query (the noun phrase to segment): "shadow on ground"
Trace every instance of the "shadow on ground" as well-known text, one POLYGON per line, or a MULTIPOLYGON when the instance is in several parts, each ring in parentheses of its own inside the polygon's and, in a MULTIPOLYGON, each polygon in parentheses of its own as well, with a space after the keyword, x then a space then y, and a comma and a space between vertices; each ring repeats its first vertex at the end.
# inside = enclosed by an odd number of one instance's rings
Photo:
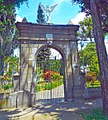
POLYGON ((81 112, 86 110, 89 109, 100 107, 102 107, 102 100, 100 99, 96 99, 92 100, 78 100, 69 102, 65 102, 50 104, 39 104, 33 107, 32 109, 35 110, 36 108, 37 112, 34 116, 33 115, 34 120, 84 120, 84 119, 81 114, 81 112))
POLYGON ((11 119, 18 120, 25 120, 23 119, 30 120, 84 120, 84 119, 81 115, 81 111, 83 111, 89 109, 95 108, 102 107, 102 100, 100 99, 93 99, 95 100, 91 99, 93 100, 77 100, 69 102, 52 103, 43 104, 41 103, 42 104, 37 103, 36 105, 31 108, 23 109, 11 109, 5 110, 1 109, 0 112, 0 120, 7 120, 11 119))
POLYGON ((32 112, 32 109, 30 108, 26 108, 28 109, 24 108, 26 109, 19 108, 21 109, 1 109, 0 112, 0 120, 10 120, 15 118, 16 119, 20 117, 21 118, 23 116, 30 115, 28 114, 32 112))

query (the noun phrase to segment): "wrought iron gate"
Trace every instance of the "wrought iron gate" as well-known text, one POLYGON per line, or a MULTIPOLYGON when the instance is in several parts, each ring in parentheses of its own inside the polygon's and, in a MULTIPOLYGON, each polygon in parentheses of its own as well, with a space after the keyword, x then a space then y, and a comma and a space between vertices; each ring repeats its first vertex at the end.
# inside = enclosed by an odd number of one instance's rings
POLYGON ((64 100, 64 88, 63 67, 62 67, 63 65, 61 60, 51 60, 51 59, 47 61, 37 61, 36 68, 36 102, 42 102, 46 103, 55 102, 59 102, 64 100))

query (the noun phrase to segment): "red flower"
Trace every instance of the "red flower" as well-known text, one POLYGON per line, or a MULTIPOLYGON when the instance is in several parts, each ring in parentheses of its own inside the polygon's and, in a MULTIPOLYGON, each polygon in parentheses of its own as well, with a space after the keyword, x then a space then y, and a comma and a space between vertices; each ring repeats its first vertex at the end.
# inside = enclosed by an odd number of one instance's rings
POLYGON ((8 76, 4 75, 4 79, 8 78, 6 77, 8 76))
POLYGON ((55 72, 50 70, 46 70, 43 74, 42 76, 44 79, 45 80, 50 80, 52 76, 53 76, 55 72))

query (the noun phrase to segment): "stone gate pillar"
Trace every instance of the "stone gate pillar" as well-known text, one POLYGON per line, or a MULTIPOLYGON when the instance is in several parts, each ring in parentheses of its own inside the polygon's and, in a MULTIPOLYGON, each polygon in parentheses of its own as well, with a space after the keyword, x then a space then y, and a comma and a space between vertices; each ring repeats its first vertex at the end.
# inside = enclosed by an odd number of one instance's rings
POLYGON ((65 66, 65 72, 64 70, 65 76, 65 99, 66 101, 70 101, 74 99, 74 98, 73 94, 74 96, 73 92, 73 76, 72 63, 72 58, 71 60, 72 56, 71 58, 70 47, 70 43, 68 43, 63 46, 66 59, 65 57, 65 64, 64 62, 65 66))
POLYGON ((78 53, 77 41, 76 40, 74 41, 66 42, 68 43, 64 45, 64 49, 66 58, 65 63, 65 100, 69 101, 79 98, 83 98, 83 89, 84 91, 83 85, 81 81, 82 81, 79 73, 80 71, 80 67, 78 53))
POLYGON ((74 99, 81 98, 79 99, 83 98, 84 87, 83 84, 80 74, 80 66, 79 59, 78 50, 77 41, 73 42, 71 42, 70 45, 70 49, 71 53, 70 51, 71 56, 72 66, 73 80, 73 93, 74 99))
POLYGON ((20 63, 21 67, 20 65, 21 69, 20 70, 20 81, 21 79, 20 84, 20 90, 25 90, 34 92, 33 91, 34 91, 32 87, 32 91, 31 89, 31 82, 34 82, 33 79, 34 66, 35 58, 36 48, 32 48, 31 46, 33 45, 27 44, 21 44, 20 53, 20 58, 21 56, 20 63))
POLYGON ((28 69, 30 65, 28 64, 30 64, 29 61, 29 55, 30 49, 28 44, 21 44, 20 49, 20 59, 21 57, 20 62, 20 90, 27 90, 28 88, 28 75, 29 69, 28 69))

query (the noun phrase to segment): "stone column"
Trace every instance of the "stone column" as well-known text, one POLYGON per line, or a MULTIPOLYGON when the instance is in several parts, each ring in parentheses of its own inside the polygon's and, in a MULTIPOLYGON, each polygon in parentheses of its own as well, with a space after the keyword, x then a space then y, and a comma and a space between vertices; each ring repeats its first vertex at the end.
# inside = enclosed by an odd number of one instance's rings
POLYGON ((72 63, 70 51, 69 44, 65 45, 65 52, 66 56, 65 67, 65 99, 66 101, 70 101, 73 100, 73 78, 72 67, 72 63))
POLYGON ((20 90, 25 90, 30 91, 31 87, 32 78, 33 72, 33 67, 34 55, 33 51, 31 47, 26 45, 22 45, 21 50, 21 65, 20 76, 21 74, 20 81, 20 90))
POLYGON ((72 62, 73 76, 73 87, 74 99, 78 98, 82 98, 83 96, 84 88, 83 84, 81 80, 80 71, 80 67, 79 60, 77 43, 76 42, 72 42, 71 45, 72 49, 71 50, 72 58, 72 62))
POLYGON ((28 90, 28 77, 27 79, 29 70, 28 68, 29 66, 28 62, 29 64, 28 59, 29 59, 29 55, 30 47, 29 49, 28 45, 21 44, 20 57, 20 90, 28 90))
POLYGON ((34 49, 29 46, 31 45, 23 45, 22 43, 21 48, 21 65, 20 76, 21 74, 20 79, 20 91, 21 89, 24 93, 25 95, 25 91, 28 92, 29 96, 25 98, 26 101, 26 98, 29 102, 29 106, 30 105, 32 106, 35 102, 35 94, 36 96, 35 89, 35 82, 33 80, 33 72, 34 64, 33 66, 34 59, 34 55, 35 51, 31 50, 34 49))

